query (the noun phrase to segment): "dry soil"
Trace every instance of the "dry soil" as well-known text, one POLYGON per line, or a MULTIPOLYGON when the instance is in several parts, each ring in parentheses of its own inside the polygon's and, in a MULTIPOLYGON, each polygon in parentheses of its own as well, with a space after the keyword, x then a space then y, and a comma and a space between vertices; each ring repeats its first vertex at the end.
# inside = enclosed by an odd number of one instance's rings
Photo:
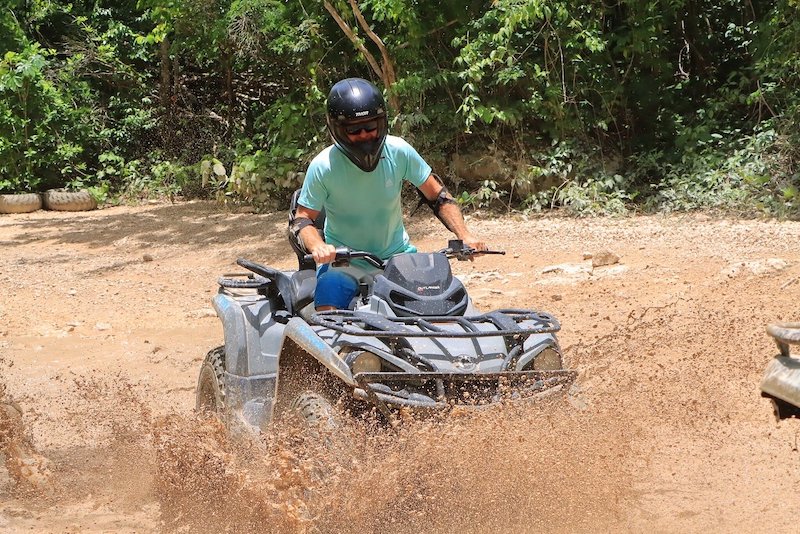
MULTIPOLYGON (((53 462, 55 490, 43 496, 24 493, 0 470, 0 532, 158 532, 165 531, 360 532, 796 532, 800 510, 799 419, 775 422, 769 403, 758 394, 761 374, 777 348, 764 331, 769 322, 800 320, 800 223, 740 220, 697 215, 586 219, 509 217, 468 220, 473 231, 508 254, 453 264, 480 308, 527 307, 549 311, 561 320, 560 338, 568 366, 578 371, 579 398, 462 415, 446 421, 409 422, 397 431, 354 432, 347 444, 319 451, 290 437, 272 436, 245 444, 230 442, 216 423, 193 415, 195 382, 204 353, 221 343, 222 328, 210 305, 218 275, 239 271, 234 260, 239 256, 287 270, 297 263, 284 237, 285 212, 261 214, 201 202, 112 208, 80 213, 46 212, 0 216, 0 379, 21 406, 33 444, 53 462), (617 263, 592 267, 592 259, 607 250, 620 258, 617 263)), ((428 216, 416 215, 407 228, 421 251, 444 247, 448 233, 428 216)))

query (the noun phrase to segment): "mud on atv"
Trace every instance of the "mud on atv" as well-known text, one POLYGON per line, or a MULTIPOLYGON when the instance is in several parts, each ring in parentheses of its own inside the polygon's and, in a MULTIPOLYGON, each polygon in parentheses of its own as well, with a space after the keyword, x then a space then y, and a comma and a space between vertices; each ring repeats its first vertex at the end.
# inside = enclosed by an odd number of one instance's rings
POLYGON ((231 430, 264 430, 273 422, 289 414, 333 425, 342 406, 350 412, 374 410, 389 420, 400 406, 416 410, 443 410, 455 405, 482 406, 508 398, 527 397, 566 388, 575 378, 575 372, 564 369, 556 333, 561 327, 554 317, 542 311, 510 308, 481 313, 473 305, 463 284, 452 274, 449 259, 466 260, 477 253, 457 241, 452 241, 440 252, 400 254, 384 261, 370 253, 337 248, 336 263, 363 260, 381 270, 379 275, 362 279, 360 292, 350 309, 315 312, 313 302, 316 279, 313 260, 294 242, 300 266, 297 271, 280 271, 239 258, 237 264, 251 272, 243 277, 222 277, 213 304, 224 326, 224 345, 210 351, 202 365, 197 388, 197 409, 215 411, 231 430))

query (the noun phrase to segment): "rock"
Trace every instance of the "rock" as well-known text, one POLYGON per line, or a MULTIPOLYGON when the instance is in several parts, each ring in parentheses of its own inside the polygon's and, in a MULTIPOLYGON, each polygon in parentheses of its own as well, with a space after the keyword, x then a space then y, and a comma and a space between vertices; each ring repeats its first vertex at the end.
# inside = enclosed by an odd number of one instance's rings
POLYGON ((144 254, 142 257, 143 262, 150 262, 154 261, 154 257, 152 255, 148 254, 144 254))
POLYGON ((564 263, 544 267, 540 272, 544 274, 554 273, 570 275, 588 275, 590 270, 588 265, 581 263, 564 263))
POLYGON ((108 323, 97 322, 95 326, 95 329, 99 331, 104 331, 111 330, 112 326, 108 323))
POLYGON ((189 317, 194 318, 210 318, 217 317, 216 311, 212 308, 201 308, 203 309, 195 310, 189 313, 189 317))
POLYGON ((612 252, 608 251, 599 251, 601 252, 593 253, 591 259, 593 268, 604 266, 611 265, 618 263, 620 259, 617 255, 612 252))
POLYGON ((769 258, 769 259, 742 261, 738 261, 730 264, 723 269, 720 274, 729 278, 738 276, 743 274, 762 275, 769 273, 778 272, 783 270, 789 267, 789 263, 785 260, 778 258, 769 258))
POLYGON ((560 301, 563 299, 562 295, 558 294, 555 294, 551 295, 551 300, 556 301, 560 301))
POLYGON ((504 174, 504 165, 499 159, 488 154, 482 153, 455 153, 451 160, 451 165, 454 172, 460 179, 470 183, 479 183, 485 180, 497 177, 504 174))

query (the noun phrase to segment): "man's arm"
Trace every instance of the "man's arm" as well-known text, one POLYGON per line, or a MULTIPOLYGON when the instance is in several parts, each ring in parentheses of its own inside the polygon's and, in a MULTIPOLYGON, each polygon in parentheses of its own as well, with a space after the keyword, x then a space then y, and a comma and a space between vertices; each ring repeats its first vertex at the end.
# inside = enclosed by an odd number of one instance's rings
MULTIPOLYGON (((332 245, 326 243, 320 236, 316 228, 311 224, 307 224, 298 230, 298 236, 304 248, 310 252, 318 265, 332 262, 335 258, 336 248, 332 245)), ((301 219, 307 219, 313 222, 318 216, 320 212, 300 205, 298 205, 295 218, 295 222, 301 219)))
POLYGON ((471 234, 468 229, 457 203, 447 191, 441 181, 435 176, 432 173, 419 188, 422 193, 428 201, 435 214, 446 227, 468 246, 477 250, 487 250, 486 243, 471 234))

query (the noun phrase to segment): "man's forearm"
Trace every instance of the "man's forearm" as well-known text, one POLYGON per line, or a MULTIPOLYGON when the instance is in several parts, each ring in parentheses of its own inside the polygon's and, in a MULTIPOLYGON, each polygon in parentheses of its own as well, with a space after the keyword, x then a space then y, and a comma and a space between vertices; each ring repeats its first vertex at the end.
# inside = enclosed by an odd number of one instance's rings
POLYGON ((467 228, 462 214, 457 204, 451 203, 441 204, 438 214, 443 224, 457 236, 458 238, 463 240, 470 236, 470 233, 467 228))
POLYGON ((317 228, 312 225, 308 225, 301 229, 298 235, 304 248, 310 252, 316 247, 325 242, 320 236, 317 228))

